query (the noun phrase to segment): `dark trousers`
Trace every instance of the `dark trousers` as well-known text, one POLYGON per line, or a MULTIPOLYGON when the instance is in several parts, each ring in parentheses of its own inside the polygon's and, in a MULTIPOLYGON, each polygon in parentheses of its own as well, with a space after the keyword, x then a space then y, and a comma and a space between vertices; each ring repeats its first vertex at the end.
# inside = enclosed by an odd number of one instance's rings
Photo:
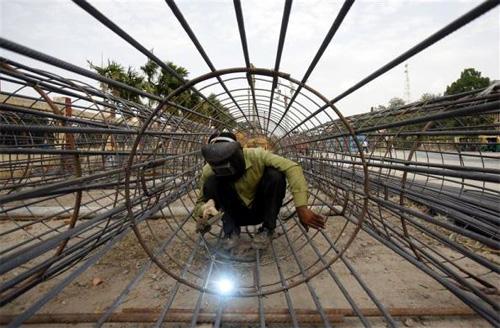
POLYGON ((214 176, 210 176, 205 183, 203 188, 204 202, 213 199, 217 208, 224 210, 223 221, 223 229, 226 235, 234 232, 239 234, 241 226, 254 225, 262 223, 264 227, 270 230, 274 230, 276 226, 276 222, 279 211, 282 205, 286 190, 286 179, 284 174, 276 169, 271 167, 266 167, 257 188, 253 204, 248 208, 241 199, 236 191, 233 183, 219 179, 214 176))

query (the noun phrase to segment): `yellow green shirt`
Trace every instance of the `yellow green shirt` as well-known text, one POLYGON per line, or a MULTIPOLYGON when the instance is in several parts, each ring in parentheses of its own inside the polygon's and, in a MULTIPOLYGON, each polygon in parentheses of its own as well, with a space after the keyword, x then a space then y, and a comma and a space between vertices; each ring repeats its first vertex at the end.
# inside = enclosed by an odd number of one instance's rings
MULTIPOLYGON (((263 175, 265 167, 273 167, 285 174, 288 183, 289 189, 292 194, 295 206, 297 207, 307 205, 308 195, 307 183, 304 177, 301 166, 298 163, 272 153, 261 148, 243 148, 246 170, 243 176, 235 182, 235 189, 242 200, 249 208, 254 200, 258 184, 263 175)), ((203 168, 199 184, 200 194, 196 203, 194 214, 197 217, 201 216, 201 207, 204 203, 203 198, 203 186, 208 177, 214 174, 210 166, 207 163, 203 168)))

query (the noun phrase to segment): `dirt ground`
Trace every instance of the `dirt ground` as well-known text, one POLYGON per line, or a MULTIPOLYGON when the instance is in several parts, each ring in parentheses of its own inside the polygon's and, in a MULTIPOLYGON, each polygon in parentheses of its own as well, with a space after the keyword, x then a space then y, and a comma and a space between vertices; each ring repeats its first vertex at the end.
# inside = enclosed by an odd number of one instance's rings
MULTIPOLYGON (((101 313, 107 309, 143 267, 148 267, 145 273, 121 304, 114 312, 141 311, 160 311, 174 289, 177 281, 168 275, 151 261, 131 231, 101 259, 73 281, 54 298, 42 307, 38 313, 56 314, 71 313, 101 313)), ((384 306, 390 308, 432 309, 439 308, 467 308, 462 302, 438 283, 365 233, 361 230, 346 253, 346 258, 384 306)), ((395 318, 403 327, 490 327, 488 323, 479 317, 474 315, 461 317, 403 317, 395 318)), ((325 270, 309 282, 324 308, 350 308, 349 304, 329 273, 325 270)), ((41 284, 0 309, 0 315, 21 313, 64 278, 69 273, 65 273, 41 284)), ((338 261, 330 267, 360 308, 376 308, 361 288, 345 265, 338 261)), ((193 225, 188 223, 186 239, 177 239, 166 251, 161 261, 170 265, 173 272, 178 272, 171 260, 176 259, 181 263, 185 263, 190 249, 185 243, 189 243, 188 235, 192 233, 193 225)), ((283 237, 279 236, 274 243, 285 276, 290 283, 299 278, 298 271, 291 263, 292 258, 283 237)), ((177 309, 194 309, 200 293, 196 290, 181 284, 171 307, 177 309)), ((308 287, 303 283, 289 290, 294 308, 315 310, 315 306, 308 287)), ((268 252, 261 256, 261 284, 280 282, 276 275, 276 264, 268 252)), ((263 303, 265 311, 287 308, 284 292, 264 296, 263 303)), ((258 310, 257 297, 235 298, 228 302, 225 311, 244 308, 258 310)), ((167 237, 169 231, 164 220, 149 221, 151 230, 143 227, 145 239, 153 244, 153 238, 148 238, 147 231, 153 231, 159 239, 167 237)), ((250 272, 253 264, 238 265, 239 278, 250 283, 254 278, 250 272)), ((205 295, 202 299, 201 308, 207 310, 215 310, 219 299, 213 295, 205 295)), ((21 233, 2 237, 2 248, 27 237, 21 233)), ((309 264, 307 257, 314 258, 311 251, 300 250, 300 243, 305 241, 298 237, 294 244, 305 264, 309 264)), ((356 318, 347 318, 342 322, 334 325, 341 327, 359 327, 362 323, 356 318)), ((113 323, 105 325, 111 327, 146 327, 152 324, 135 324, 113 323)), ((374 327, 385 327, 386 323, 381 318, 369 318, 374 327)), ((0 221, 0 231, 5 231, 15 226, 12 222, 0 221)), ((328 226, 332 237, 336 237, 338 226, 333 223, 328 226)), ((54 327, 86 327, 90 324, 50 325, 54 327)), ((196 258, 193 264, 194 269, 204 258, 196 258)), ((15 269, 11 274, 20 274, 22 269, 15 269)), ((30 327, 48 327, 49 325, 30 325, 30 327)), ((51 226, 59 224, 55 221, 47 224, 51 226)), ((316 238, 320 248, 325 246, 316 238)), ((329 217, 330 222, 336 222, 334 217, 329 217)), ((351 226, 344 232, 349 235, 351 226)), ((293 230, 289 236, 294 239, 293 230)), ((192 282, 200 281, 193 277, 192 282)), ((9 277, 3 276, 2 282, 9 277)))

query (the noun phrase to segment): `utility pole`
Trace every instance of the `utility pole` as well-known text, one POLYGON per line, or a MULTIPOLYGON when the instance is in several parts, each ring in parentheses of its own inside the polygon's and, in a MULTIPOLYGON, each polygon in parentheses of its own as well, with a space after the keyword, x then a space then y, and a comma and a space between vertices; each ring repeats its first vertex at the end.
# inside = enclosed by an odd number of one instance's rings
POLYGON ((405 72, 404 70, 405 76, 405 92, 406 102, 409 103, 410 103, 410 83, 409 78, 408 63, 405 63, 405 72))
MULTIPOLYGON (((250 94, 249 95, 249 104, 251 104, 251 117, 253 117, 253 122, 254 128, 259 127, 260 129, 260 123, 258 120, 257 109, 254 104, 253 101, 250 101, 250 94)), ((251 83, 251 88, 255 89, 255 76, 253 75, 252 74, 250 79, 251 83)), ((250 64, 250 68, 254 69, 255 67, 251 62, 250 64)), ((249 91, 250 92, 250 88, 249 91)))

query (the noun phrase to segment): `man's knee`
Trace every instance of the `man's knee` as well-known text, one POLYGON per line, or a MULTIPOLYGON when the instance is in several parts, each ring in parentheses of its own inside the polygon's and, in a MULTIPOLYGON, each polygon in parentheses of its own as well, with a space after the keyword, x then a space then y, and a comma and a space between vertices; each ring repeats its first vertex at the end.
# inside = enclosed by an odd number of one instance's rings
POLYGON ((286 186, 286 178, 285 174, 278 170, 272 167, 266 167, 262 178, 265 182, 271 185, 274 185, 281 188, 285 188, 286 186))
POLYGON ((209 199, 213 199, 215 200, 217 193, 217 181, 214 175, 208 177, 203 186, 203 191, 204 201, 208 201, 209 199))

